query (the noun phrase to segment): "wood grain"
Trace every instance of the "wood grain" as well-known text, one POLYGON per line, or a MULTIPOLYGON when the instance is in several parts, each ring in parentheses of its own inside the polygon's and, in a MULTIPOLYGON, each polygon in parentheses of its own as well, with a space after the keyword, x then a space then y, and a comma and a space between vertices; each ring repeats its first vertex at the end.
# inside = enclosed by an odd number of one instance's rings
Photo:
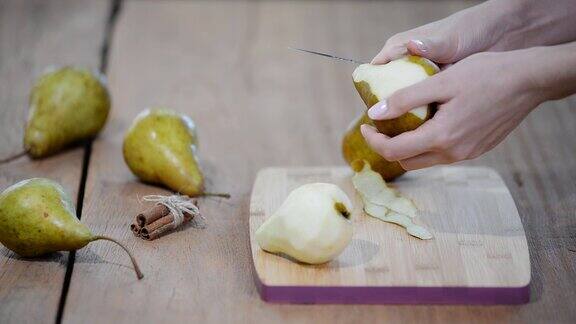
MULTIPOLYGON (((51 65, 75 64, 98 69, 100 47, 108 10, 107 2, 81 1, 36 1, 2 0, 0 4, 0 159, 21 151, 24 123, 27 114, 28 94, 35 78, 51 65)), ((50 322, 56 318, 69 253, 58 253, 35 260, 23 259, 0 245, 0 323, 27 323, 50 322)), ((46 177, 60 182, 75 202, 80 184, 84 148, 75 148, 53 157, 37 161, 31 161, 26 156, 8 164, 0 165, 0 191, 18 181, 33 177, 46 177)))
POLYGON ((260 171, 255 181, 250 204, 250 231, 252 256, 257 274, 262 284, 271 287, 286 286, 351 287, 425 287, 512 288, 526 287, 530 280, 530 265, 526 237, 512 197, 501 178, 493 169, 479 167, 440 167, 412 172, 395 182, 396 188, 405 196, 414 201, 420 210, 416 223, 425 226, 435 238, 431 240, 419 240, 408 235, 402 227, 383 222, 364 213, 363 204, 351 183, 352 171, 346 167, 309 168, 270 168, 260 171), (291 191, 304 184, 314 182, 336 183, 352 200, 354 208, 351 218, 354 226, 354 239, 338 258, 322 266, 306 266, 261 250, 255 239, 255 232, 280 206, 291 191))
POLYGON ((344 128, 364 108, 350 81, 353 66, 288 51, 286 46, 298 46, 332 52, 339 55, 369 59, 393 33, 437 19, 468 6, 474 2, 440 1, 366 2, 362 1, 303 1, 291 2, 213 1, 191 2, 169 1, 128 1, 124 6, 113 42, 110 77, 115 107, 111 122, 95 146, 90 167, 84 218, 95 231, 125 240, 140 259, 146 279, 136 283, 121 250, 102 242, 80 252, 72 279, 64 322, 303 322, 476 322, 573 322, 576 312, 570 302, 576 298, 574 251, 574 211, 576 207, 576 159, 574 102, 568 100, 547 104, 533 114, 495 151, 470 164, 489 165, 502 174, 516 201, 527 233, 532 263, 534 300, 522 307, 402 306, 303 306, 271 305, 261 302, 252 279, 253 274, 248 235, 248 207, 250 190, 257 170, 269 166, 324 166, 342 163, 338 145, 344 128), (145 207, 138 203, 138 196, 165 191, 138 183, 123 163, 120 150, 123 132, 140 109, 156 105, 165 105, 189 114, 199 125, 200 149, 211 190, 232 192, 231 201, 209 199, 201 202, 201 208, 208 220, 206 230, 188 228, 153 242, 143 242, 132 237, 128 228, 130 217, 145 207))

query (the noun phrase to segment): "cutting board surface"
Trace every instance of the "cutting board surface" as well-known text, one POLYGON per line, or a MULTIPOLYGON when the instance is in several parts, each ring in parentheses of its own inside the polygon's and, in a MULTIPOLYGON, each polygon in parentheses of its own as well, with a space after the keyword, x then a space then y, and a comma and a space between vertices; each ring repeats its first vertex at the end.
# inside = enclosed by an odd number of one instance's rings
POLYGON ((404 195, 414 201, 420 211, 415 223, 426 226, 435 237, 431 240, 423 241, 408 235, 402 227, 382 221, 364 214, 361 202, 351 183, 352 171, 346 167, 268 168, 258 173, 253 189, 250 208, 250 227, 251 247, 258 288, 263 299, 272 302, 303 303, 471 303, 494 304, 527 302, 529 298, 530 264, 526 238, 515 204, 505 184, 495 171, 488 168, 447 166, 409 172, 392 184, 404 195), (338 258, 324 265, 308 265, 297 263, 278 255, 267 253, 260 249, 254 238, 255 231, 282 203, 290 191, 303 184, 313 182, 334 183, 344 190, 353 201, 354 209, 352 216, 354 235, 350 244, 338 258))

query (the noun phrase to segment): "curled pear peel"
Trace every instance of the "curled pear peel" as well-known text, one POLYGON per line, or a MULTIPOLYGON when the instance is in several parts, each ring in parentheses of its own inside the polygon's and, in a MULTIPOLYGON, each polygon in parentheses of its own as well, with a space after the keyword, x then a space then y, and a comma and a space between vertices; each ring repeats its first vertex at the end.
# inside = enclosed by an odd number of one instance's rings
POLYGON ((350 212, 353 208, 351 202, 345 193, 336 185, 325 183, 313 183, 303 185, 293 190, 275 213, 268 218, 257 230, 255 236, 257 242, 262 249, 271 253, 283 253, 301 262, 312 264, 319 264, 327 262, 337 257, 346 247, 350 243, 352 236, 352 224, 350 220, 350 212))
MULTIPOLYGON (((357 67, 353 74, 354 84, 360 96, 368 108, 387 98, 396 91, 419 82, 440 71, 437 65, 427 59, 416 56, 406 56, 383 65, 363 64, 357 67)), ((389 136, 395 136, 401 133, 415 129, 432 117, 435 111, 434 104, 415 108, 409 112, 395 119, 374 121, 376 128, 381 132, 389 136)))
POLYGON ((195 125, 192 118, 169 109, 161 108, 143 110, 136 118, 125 136, 123 146, 123 155, 126 163, 134 175, 148 183, 163 185, 176 192, 190 196, 215 196, 229 198, 229 193, 208 193, 204 191, 204 178, 197 155, 198 145, 198 139, 195 125))
POLYGON ((345 133, 342 139, 342 153, 344 158, 350 166, 357 160, 365 160, 369 162, 374 171, 378 172, 386 181, 390 181, 403 174, 406 172, 397 161, 391 162, 386 160, 380 155, 372 150, 365 140, 360 130, 362 124, 374 125, 373 121, 364 113, 355 119, 345 133))
POLYGON ((72 67, 65 67, 45 74, 37 80, 30 94, 29 114, 24 135, 24 150, 33 158, 39 158, 53 154, 75 143, 95 137, 105 125, 111 106, 110 96, 102 77, 84 69, 72 67))
POLYGON ((379 174, 375 172, 370 168, 370 164, 366 161, 358 160, 353 163, 352 167, 355 172, 352 178, 353 185, 359 194, 364 204, 364 211, 369 215, 387 222, 393 223, 404 227, 409 234, 418 238, 425 240, 433 238, 432 234, 425 228, 414 223, 413 219, 417 216, 417 209, 412 201, 402 196, 395 190, 389 187, 379 174))
POLYGON ((131 260, 138 279, 144 278, 134 257, 126 247, 115 239, 104 236, 92 234, 90 230, 78 220, 73 203, 62 187, 57 183, 51 180, 42 178, 33 178, 16 183, 5 190, 0 195, 0 242, 9 249, 21 256, 31 258, 59 251, 72 251, 82 248, 91 242, 99 240, 106 240, 114 242, 127 252, 131 260))

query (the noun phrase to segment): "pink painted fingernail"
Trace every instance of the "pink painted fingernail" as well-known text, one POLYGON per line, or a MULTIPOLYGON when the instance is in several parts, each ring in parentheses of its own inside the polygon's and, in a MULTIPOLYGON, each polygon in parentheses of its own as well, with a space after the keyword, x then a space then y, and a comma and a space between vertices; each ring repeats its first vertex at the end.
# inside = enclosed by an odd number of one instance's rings
POLYGON ((384 118, 388 108, 385 100, 380 102, 379 102, 370 108, 367 113, 370 118, 374 120, 378 120, 384 118))
POLYGON ((428 48, 424 42, 420 40, 411 40, 411 42, 415 45, 419 52, 423 53, 423 54, 427 53, 429 49, 428 48))

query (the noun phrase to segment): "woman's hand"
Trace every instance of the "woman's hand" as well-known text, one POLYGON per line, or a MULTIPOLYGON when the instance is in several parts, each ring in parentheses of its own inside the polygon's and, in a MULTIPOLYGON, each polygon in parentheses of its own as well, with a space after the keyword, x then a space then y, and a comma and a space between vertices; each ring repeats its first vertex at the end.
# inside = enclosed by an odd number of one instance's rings
POLYGON ((456 13, 444 19, 392 36, 372 61, 373 64, 383 64, 409 53, 425 57, 439 63, 454 63, 472 54, 487 51, 507 51, 526 48, 534 46, 553 45, 564 43, 576 40, 576 24, 572 21, 576 11, 576 0, 557 0, 553 2, 537 0, 492 0, 456 13))
MULTIPOLYGON (((554 84, 540 85, 540 81, 554 76, 534 68, 547 54, 542 54, 542 47, 526 50, 498 53, 482 53, 473 55, 453 65, 447 69, 417 84, 400 90, 391 95, 385 102, 378 103, 367 112, 372 119, 389 119, 398 117, 414 108, 435 102, 439 103, 439 108, 434 117, 415 130, 390 138, 367 125, 363 125, 361 129, 366 140, 371 147, 389 161, 398 161, 407 170, 419 169, 437 164, 445 164, 474 158, 491 149, 503 140, 524 118, 533 109, 548 98, 543 88, 551 88, 554 84)), ((566 62, 558 61, 555 66, 566 69, 566 62)))
POLYGON ((497 3, 489 2, 458 12, 446 18, 405 32, 399 33, 389 38, 382 49, 372 60, 371 64, 383 64, 407 54, 407 52, 424 57, 438 63, 453 63, 475 53, 489 50, 505 32, 513 27, 509 24, 514 19, 505 19, 506 15, 510 16, 518 10, 517 6, 512 6, 512 1, 501 1, 497 3))

